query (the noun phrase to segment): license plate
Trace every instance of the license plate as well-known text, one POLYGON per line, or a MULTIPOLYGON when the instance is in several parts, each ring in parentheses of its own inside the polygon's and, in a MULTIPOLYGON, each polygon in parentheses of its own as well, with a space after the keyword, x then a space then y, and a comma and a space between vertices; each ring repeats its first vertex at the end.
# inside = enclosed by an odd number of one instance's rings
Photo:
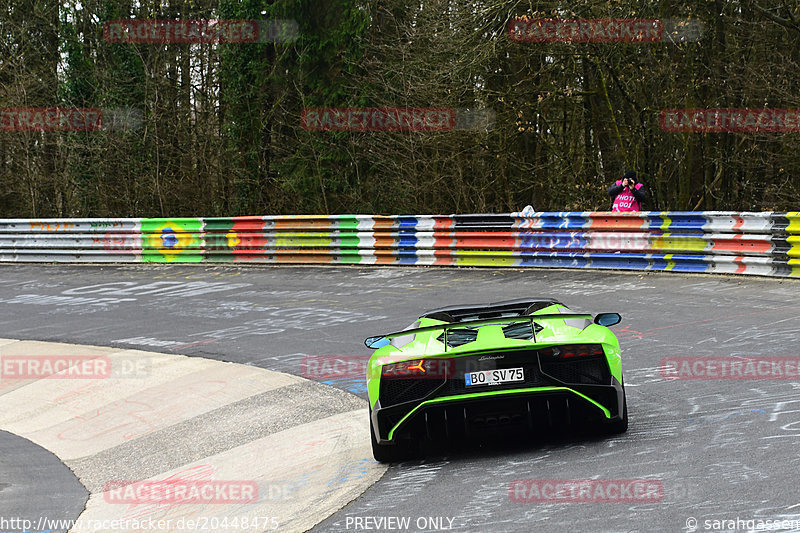
POLYGON ((511 382, 524 381, 524 375, 523 368, 511 368, 507 369, 503 369, 469 372, 465 373, 465 378, 466 386, 485 385, 493 385, 511 382))

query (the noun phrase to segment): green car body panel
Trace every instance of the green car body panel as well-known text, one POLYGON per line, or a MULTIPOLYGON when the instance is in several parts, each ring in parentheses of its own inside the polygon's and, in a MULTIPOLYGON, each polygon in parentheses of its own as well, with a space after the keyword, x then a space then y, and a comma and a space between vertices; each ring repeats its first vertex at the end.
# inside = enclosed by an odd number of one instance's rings
MULTIPOLYGON (((549 319, 544 330, 536 334, 535 342, 531 340, 506 339, 503 334, 501 325, 482 328, 476 341, 459 347, 445 349, 445 345, 436 339, 442 331, 427 332, 416 335, 414 340, 400 348, 390 344, 376 350, 369 359, 367 371, 367 385, 370 407, 374 407, 379 395, 381 369, 383 364, 423 358, 455 357, 480 353, 535 347, 542 348, 562 344, 566 342, 602 344, 608 360, 611 373, 618 381, 622 382, 622 367, 619 343, 615 335, 606 327, 592 324, 583 329, 567 325, 564 319, 549 319)), ((532 313, 531 317, 551 313, 571 312, 566 306, 554 305, 532 313)), ((444 326, 449 324, 436 319, 420 318, 414 327, 444 326)))
MULTIPOLYGON (((373 448, 395 444, 403 430, 414 417, 428 409, 463 404, 468 406, 495 399, 516 398, 534 398, 538 395, 560 394, 569 398, 595 413, 600 422, 621 421, 624 407, 625 427, 627 429, 627 408, 624 399, 621 353, 618 340, 610 329, 593 321, 591 315, 578 315, 562 304, 554 301, 551 305, 541 304, 532 312, 491 317, 476 325, 474 321, 449 321, 423 315, 406 331, 368 339, 382 339, 384 345, 374 351, 367 365, 367 385, 371 419, 374 434, 373 448), (397 405, 381 406, 381 387, 383 366, 405 361, 446 359, 448 364, 457 365, 462 358, 502 359, 506 354, 511 359, 523 357, 529 362, 546 352, 551 358, 558 354, 558 347, 591 346, 595 361, 605 359, 608 383, 585 383, 572 385, 556 379, 545 379, 534 386, 521 383, 517 387, 504 383, 505 387, 478 387, 453 393, 443 385, 436 391, 422 397, 402 402, 402 409, 397 405), (529 324, 530 338, 508 338, 504 329, 515 323, 529 324), (447 332, 468 331, 475 336, 455 345, 448 340, 447 332), (378 423, 380 411, 395 410, 390 422, 378 423), (598 346, 602 348, 602 359, 596 350, 598 346)), ((447 379, 464 381, 464 371, 447 379)), ((485 304, 490 309, 501 304, 485 304)), ((543 378, 551 377, 542 371, 543 378)), ((540 362, 538 368, 546 368, 540 362)))

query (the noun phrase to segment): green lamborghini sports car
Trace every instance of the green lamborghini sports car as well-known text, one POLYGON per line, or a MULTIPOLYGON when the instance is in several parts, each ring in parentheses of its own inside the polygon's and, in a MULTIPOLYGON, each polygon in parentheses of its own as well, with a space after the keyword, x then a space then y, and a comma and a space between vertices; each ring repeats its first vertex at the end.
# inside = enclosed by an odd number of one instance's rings
POLYGON ((507 432, 545 435, 553 432, 574 429, 588 429, 619 433, 627 431, 628 419, 618 339, 608 328, 622 320, 618 313, 576 314, 557 301, 550 299, 522 299, 491 304, 447 307, 426 312, 406 330, 367 338, 365 344, 374 351, 366 367, 373 455, 380 462, 399 461, 417 452, 425 440, 461 442, 507 432))

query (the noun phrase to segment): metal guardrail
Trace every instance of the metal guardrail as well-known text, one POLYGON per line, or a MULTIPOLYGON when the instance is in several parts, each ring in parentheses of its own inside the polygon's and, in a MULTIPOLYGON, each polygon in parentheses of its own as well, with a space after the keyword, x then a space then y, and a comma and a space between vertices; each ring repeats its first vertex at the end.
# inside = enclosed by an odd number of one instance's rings
POLYGON ((0 220, 0 262, 221 262, 298 263, 517 267, 605 268, 800 277, 800 213, 692 212, 544 212, 529 216, 497 214, 394 216, 352 215, 316 216, 303 215, 208 218, 120 219, 60 219, 0 220))

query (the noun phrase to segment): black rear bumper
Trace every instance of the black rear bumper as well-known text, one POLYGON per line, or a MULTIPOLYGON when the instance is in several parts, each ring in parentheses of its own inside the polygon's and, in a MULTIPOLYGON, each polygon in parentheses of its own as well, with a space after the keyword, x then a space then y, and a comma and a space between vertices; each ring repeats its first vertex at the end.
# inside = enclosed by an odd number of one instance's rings
POLYGON ((533 348, 500 352, 471 354, 450 359, 445 372, 418 379, 381 379, 379 398, 371 413, 376 440, 379 444, 388 444, 398 439, 440 438, 443 432, 446 438, 471 435, 476 432, 509 429, 520 429, 535 432, 567 426, 576 427, 587 424, 619 422, 623 414, 624 391, 622 385, 611 375, 606 355, 594 355, 571 359, 555 357, 533 348), (507 383, 493 386, 466 386, 464 376, 467 371, 522 367, 524 371, 524 381, 507 383))
POLYGON ((500 395, 488 393, 473 397, 452 396, 432 402, 417 402, 413 405, 400 405, 384 408, 377 403, 371 414, 376 439, 379 444, 388 444, 405 440, 455 441, 493 436, 502 433, 527 433, 535 435, 543 435, 565 431, 586 429, 613 423, 622 419, 623 413, 624 391, 621 384, 612 378, 613 384, 604 386, 591 386, 592 391, 578 390, 587 387, 565 386, 556 390, 552 389, 519 391, 509 390, 500 395), (591 398, 605 407, 610 412, 610 417, 598 406, 581 395, 591 398))

